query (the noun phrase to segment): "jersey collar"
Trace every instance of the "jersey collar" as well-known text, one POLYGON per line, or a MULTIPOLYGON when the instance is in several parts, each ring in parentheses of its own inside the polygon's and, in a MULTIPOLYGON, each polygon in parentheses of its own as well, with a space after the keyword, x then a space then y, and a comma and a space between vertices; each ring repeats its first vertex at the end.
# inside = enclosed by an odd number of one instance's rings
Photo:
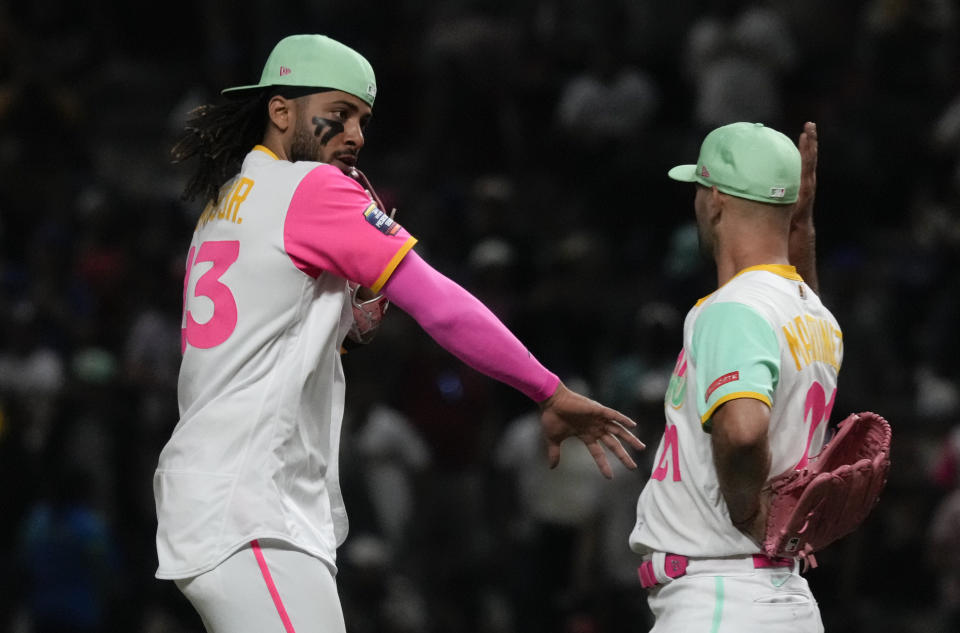
MULTIPOLYGON (((781 264, 764 264, 745 268, 734 275, 725 285, 744 273, 756 271, 764 271, 769 272, 790 280, 797 281, 803 281, 802 277, 798 274, 795 267, 791 265, 781 264)), ((698 300, 695 305, 698 306, 710 298, 716 291, 698 300)))
POLYGON ((271 157, 275 160, 279 160, 275 153, 264 145, 259 144, 254 147, 252 151, 259 151, 265 153, 271 157))

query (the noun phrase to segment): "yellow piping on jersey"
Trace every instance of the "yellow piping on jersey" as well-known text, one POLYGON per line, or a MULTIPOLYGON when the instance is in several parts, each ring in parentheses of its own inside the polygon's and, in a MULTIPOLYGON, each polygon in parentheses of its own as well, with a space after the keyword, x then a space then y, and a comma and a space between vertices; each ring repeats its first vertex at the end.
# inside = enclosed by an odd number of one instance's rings
POLYGON ((376 281, 370 289, 375 293, 379 292, 380 290, 390 277, 396 268, 409 251, 417 242, 417 238, 410 237, 394 255, 376 281))
MULTIPOLYGON (((794 266, 783 264, 765 264, 748 267, 740 271, 724 284, 725 285, 737 277, 745 273, 754 271, 763 270, 794 281, 803 281, 802 277, 797 273, 794 266)), ((698 306, 710 298, 716 291, 696 301, 695 307, 698 306)))
POLYGON ((265 153, 272 157, 275 160, 279 160, 279 157, 271 150, 265 146, 258 144, 252 149, 255 151, 260 151, 265 153))
POLYGON ((739 392, 735 392, 725 395, 717 400, 700 419, 702 426, 710 419, 717 408, 721 405, 727 402, 735 399, 748 398, 759 400, 766 404, 768 407, 772 408, 772 403, 768 397, 756 392, 743 391, 739 392))

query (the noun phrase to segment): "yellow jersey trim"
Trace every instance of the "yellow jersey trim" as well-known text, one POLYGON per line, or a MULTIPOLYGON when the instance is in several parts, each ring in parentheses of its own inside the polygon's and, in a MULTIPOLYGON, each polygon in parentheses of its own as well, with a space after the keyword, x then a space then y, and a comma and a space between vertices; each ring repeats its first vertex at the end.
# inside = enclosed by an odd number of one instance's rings
POLYGON ((413 246, 417 243, 417 239, 411 236, 394 255, 389 262, 374 284, 371 289, 374 293, 378 293, 388 280, 402 260, 413 246))
POLYGON ((767 406, 772 408, 772 403, 768 397, 756 392, 742 391, 728 394, 720 398, 717 402, 713 404, 707 412, 700 417, 701 425, 705 424, 712 416, 716 409, 721 405, 727 402, 735 399, 748 398, 759 400, 766 404, 767 406))
MULTIPOLYGON (((793 281, 803 281, 802 277, 798 274, 795 267, 791 265, 781 264, 764 264, 745 268, 737 273, 729 280, 724 284, 729 283, 737 277, 745 273, 760 270, 769 272, 793 281)), ((695 306, 698 306, 710 298, 716 291, 714 291, 696 302, 695 306)))
POLYGON ((269 155, 275 160, 279 160, 278 156, 271 150, 265 146, 258 144, 253 149, 253 151, 260 151, 269 155))

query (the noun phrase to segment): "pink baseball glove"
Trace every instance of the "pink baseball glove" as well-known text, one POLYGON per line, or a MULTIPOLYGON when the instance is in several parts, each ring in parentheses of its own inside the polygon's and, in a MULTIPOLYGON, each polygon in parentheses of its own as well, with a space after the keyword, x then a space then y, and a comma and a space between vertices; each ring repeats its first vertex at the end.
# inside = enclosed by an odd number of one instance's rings
POLYGON ((885 419, 871 411, 851 415, 839 425, 838 433, 803 469, 787 472, 771 479, 768 485, 772 494, 763 549, 767 556, 802 557, 806 566, 817 566, 813 554, 855 530, 873 509, 886 482, 890 463, 891 428, 885 419))

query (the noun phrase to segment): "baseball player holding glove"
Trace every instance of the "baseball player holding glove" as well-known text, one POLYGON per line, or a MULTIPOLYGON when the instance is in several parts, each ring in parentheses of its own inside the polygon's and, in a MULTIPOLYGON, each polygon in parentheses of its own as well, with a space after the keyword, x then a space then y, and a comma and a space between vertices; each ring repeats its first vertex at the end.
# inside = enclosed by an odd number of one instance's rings
POLYGON ((200 161, 184 195, 209 201, 199 218, 186 258, 181 363, 178 391, 180 418, 160 457, 154 480, 159 578, 173 579, 199 613, 209 633, 334 633, 346 630, 335 582, 337 548, 347 536, 347 518, 338 479, 338 453, 345 389, 340 350, 346 337, 363 344, 380 321, 387 301, 410 314, 439 344, 475 369, 514 387, 539 404, 549 463, 556 464, 562 440, 575 435, 586 444, 603 474, 613 476, 605 452, 636 468, 622 441, 637 450, 644 447, 627 429, 636 426, 628 417, 567 389, 553 373, 544 368, 482 303, 429 265, 412 249, 417 241, 386 212, 356 166, 376 94, 375 76, 368 61, 349 47, 322 35, 297 35, 282 39, 269 55, 259 84, 228 89, 229 101, 197 109, 174 151, 175 159, 200 161))
POLYGON ((654 631, 769 632, 822 632, 819 608, 801 572, 802 563, 814 563, 811 554, 853 530, 874 505, 885 480, 889 459, 890 426, 870 412, 848 418, 831 444, 821 453, 836 398, 838 373, 843 357, 843 336, 838 322, 816 294, 812 212, 817 154, 816 126, 807 122, 796 146, 788 137, 761 124, 741 122, 720 127, 705 136, 696 165, 681 165, 669 171, 670 178, 696 184, 695 211, 702 250, 716 262, 718 289, 697 302, 685 319, 682 347, 665 398, 666 426, 652 473, 637 502, 637 522, 628 542, 643 557, 638 572, 655 619, 654 631))

